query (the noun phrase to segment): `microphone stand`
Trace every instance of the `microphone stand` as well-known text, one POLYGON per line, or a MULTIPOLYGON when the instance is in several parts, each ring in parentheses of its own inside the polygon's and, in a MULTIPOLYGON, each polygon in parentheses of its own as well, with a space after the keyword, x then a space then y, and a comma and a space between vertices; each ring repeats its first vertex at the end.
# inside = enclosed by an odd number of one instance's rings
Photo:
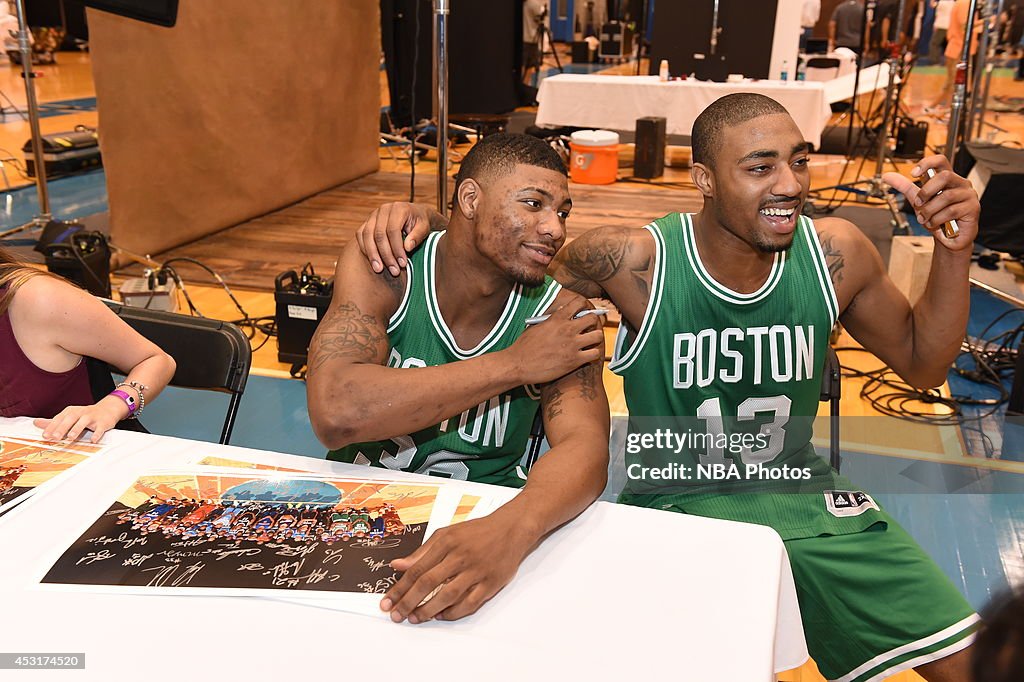
POLYGON ((437 212, 444 216, 448 217, 448 192, 447 188, 448 178, 447 174, 448 162, 448 20, 450 11, 449 6, 450 0, 434 0, 434 26, 433 41, 435 53, 435 60, 433 74, 436 88, 435 115, 437 126, 437 151, 438 159, 437 182, 437 212))
POLYGON ((52 221, 43 153, 42 138, 39 125, 39 109, 34 84, 35 74, 32 69, 31 50, 23 0, 16 0, 15 4, 18 23, 18 31, 17 35, 22 64, 22 75, 25 84, 26 98, 26 105, 31 134, 31 143, 34 162, 35 176, 40 212, 28 223, 0 233, 0 239, 28 230, 42 227, 52 221))
POLYGON ((977 0, 970 0, 966 28, 964 44, 960 60, 956 68, 955 84, 949 122, 945 153, 951 165, 954 161, 965 107, 968 65, 971 58, 970 49, 973 37, 973 30, 977 7, 977 0))

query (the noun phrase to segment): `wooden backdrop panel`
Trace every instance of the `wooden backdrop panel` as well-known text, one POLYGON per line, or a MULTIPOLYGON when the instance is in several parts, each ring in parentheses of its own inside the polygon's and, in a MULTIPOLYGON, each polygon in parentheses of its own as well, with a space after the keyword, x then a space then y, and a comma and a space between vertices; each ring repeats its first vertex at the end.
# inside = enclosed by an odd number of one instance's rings
POLYGON ((157 253, 274 210, 378 169, 380 30, 378 0, 304 0, 300 3, 274 0, 221 0, 180 3, 177 26, 167 29, 89 9, 90 45, 98 103, 102 153, 107 177, 113 242, 133 252, 157 253))

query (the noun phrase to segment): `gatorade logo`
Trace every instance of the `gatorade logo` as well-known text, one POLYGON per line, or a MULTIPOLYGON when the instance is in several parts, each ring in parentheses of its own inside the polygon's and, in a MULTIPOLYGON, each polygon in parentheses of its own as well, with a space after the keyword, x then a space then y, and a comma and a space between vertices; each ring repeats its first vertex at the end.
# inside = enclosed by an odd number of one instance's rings
POLYGON ((573 164, 578 168, 582 170, 588 170, 594 159, 594 153, 573 152, 573 164))

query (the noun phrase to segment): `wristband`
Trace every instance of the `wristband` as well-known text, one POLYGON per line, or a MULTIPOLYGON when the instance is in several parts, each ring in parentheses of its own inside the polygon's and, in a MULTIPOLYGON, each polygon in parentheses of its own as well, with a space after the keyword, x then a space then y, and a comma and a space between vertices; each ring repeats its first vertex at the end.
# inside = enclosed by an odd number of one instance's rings
POLYGON ((109 395, 118 397, 125 402, 129 410, 128 419, 135 417, 137 408, 136 400, 126 392, 119 390, 114 390, 109 395))

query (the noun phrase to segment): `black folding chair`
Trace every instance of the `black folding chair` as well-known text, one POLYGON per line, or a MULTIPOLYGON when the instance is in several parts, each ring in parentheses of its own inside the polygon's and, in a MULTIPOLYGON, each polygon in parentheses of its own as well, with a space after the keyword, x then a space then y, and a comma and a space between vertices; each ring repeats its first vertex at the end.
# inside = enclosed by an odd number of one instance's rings
POLYGON ((169 385, 185 388, 223 392, 231 395, 219 442, 226 445, 229 441, 242 395, 245 388, 251 363, 251 347, 248 339, 238 327, 227 322, 129 306, 105 299, 106 304, 133 329, 173 357, 177 366, 169 385))
POLYGON ((830 465, 838 474, 841 464, 839 428, 840 424, 839 412, 841 393, 841 366, 836 352, 832 346, 828 346, 825 369, 823 376, 819 401, 830 403, 830 414, 829 418, 830 428, 830 465))

